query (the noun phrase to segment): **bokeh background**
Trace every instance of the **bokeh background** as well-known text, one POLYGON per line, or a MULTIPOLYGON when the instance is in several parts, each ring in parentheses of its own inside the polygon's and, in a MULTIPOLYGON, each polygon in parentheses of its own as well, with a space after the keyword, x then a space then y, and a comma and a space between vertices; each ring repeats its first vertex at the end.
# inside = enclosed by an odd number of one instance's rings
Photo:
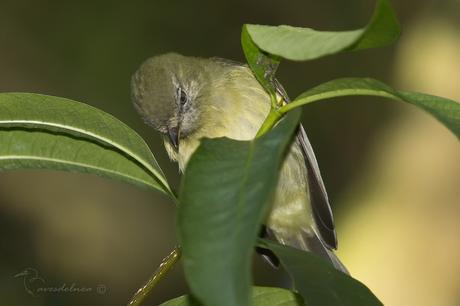
MULTIPOLYGON (((458 140, 436 120, 411 106, 370 97, 335 99, 305 107, 303 121, 315 149, 335 213, 339 239, 339 255, 355 277, 366 283, 386 305, 460 305, 460 146, 458 140)), ((85 102, 115 115, 145 137, 174 186, 180 181, 176 166, 168 161, 158 136, 141 122, 130 104, 129 79, 139 64, 149 56, 169 51, 204 57, 217 56, 243 61, 240 45, 240 32, 242 23, 287 24, 326 30, 343 30, 361 27, 369 19, 374 1, 363 0, 283 1, 138 1, 0 0, 0 91, 26 91, 62 96, 85 102)), ((30 170, 0 173, 0 300, 2 305, 125 305, 131 296, 175 245, 174 206, 162 195, 89 175, 30 170), (25 291, 22 277, 13 277, 27 268, 36 269, 49 287, 62 285, 93 288, 90 293, 53 293, 31 296, 25 291)), ((421 91, 460 100, 460 0, 406 0, 392 1, 403 27, 402 37, 396 45, 382 49, 343 54, 305 63, 284 62, 279 69, 279 78, 292 98, 309 87, 334 78, 348 76, 368 76, 380 79, 398 88, 421 91)), ((155 305, 188 291, 179 266, 155 290, 145 305, 155 305)), ((274 285, 283 282, 283 275, 255 259, 256 283, 274 285)))

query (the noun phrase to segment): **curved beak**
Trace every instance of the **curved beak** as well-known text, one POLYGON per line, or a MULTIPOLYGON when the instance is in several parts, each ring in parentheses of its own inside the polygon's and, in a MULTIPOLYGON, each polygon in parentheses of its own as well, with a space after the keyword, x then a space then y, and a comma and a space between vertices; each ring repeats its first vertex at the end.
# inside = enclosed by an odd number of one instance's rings
POLYGON ((172 128, 168 128, 168 137, 170 142, 174 147, 176 151, 179 149, 179 129, 178 127, 174 127, 172 128))

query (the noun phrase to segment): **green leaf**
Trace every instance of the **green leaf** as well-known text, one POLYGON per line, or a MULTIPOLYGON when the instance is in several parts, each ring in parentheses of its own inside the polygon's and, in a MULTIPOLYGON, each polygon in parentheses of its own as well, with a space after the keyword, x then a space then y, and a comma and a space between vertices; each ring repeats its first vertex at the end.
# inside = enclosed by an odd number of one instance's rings
POLYGON ((315 87, 303 93, 292 102, 282 107, 279 111, 285 113, 294 108, 313 102, 336 97, 365 95, 368 96, 376 96, 399 100, 415 105, 423 109, 435 117, 447 127, 460 139, 460 105, 458 102, 448 99, 431 95, 414 92, 400 91, 395 90, 380 81, 368 78, 344 78, 330 81, 315 87))
POLYGON ((350 276, 341 272, 336 269, 329 263, 314 254, 271 242, 266 240, 261 240, 260 246, 269 249, 275 253, 280 260, 283 266, 290 275, 293 280, 296 289, 304 299, 306 305, 340 306, 362 306, 383 305, 373 293, 364 285, 350 276))
POLYGON ((183 262, 185 275, 194 297, 205 305, 214 306, 238 305, 242 306, 249 305, 251 287, 252 283, 250 270, 253 248, 260 229, 260 225, 266 213, 277 182, 279 169, 300 117, 300 112, 288 114, 271 132, 251 141, 239 141, 226 138, 212 139, 204 139, 189 161, 182 183, 178 216, 178 233, 183 252, 183 262))
POLYGON ((144 140, 134 131, 126 125, 114 117, 98 109, 82 103, 63 98, 37 94, 25 93, 0 93, 0 128, 20 127, 43 130, 53 133, 58 132, 89 140, 115 150, 127 159, 132 159, 141 167, 145 168, 155 181, 152 187, 165 193, 173 196, 165 177, 154 157, 144 140))
MULTIPOLYGON (((252 305, 257 306, 304 306, 302 299, 299 295, 291 291, 284 289, 280 288, 260 287, 253 287, 252 294, 252 305)), ((192 306, 199 305, 199 303, 195 302, 188 296, 182 296, 166 302, 159 306, 192 306)))
MULTIPOLYGON (((343 51, 349 51, 381 47, 392 43, 399 37, 400 29, 397 19, 393 10, 387 0, 379 0, 376 5, 372 19, 365 28, 349 31, 318 31, 308 28, 293 27, 285 25, 277 26, 253 25, 249 24, 245 25, 245 29, 255 45, 264 52, 290 60, 302 61, 315 59, 343 51)), ((252 57, 246 56, 251 66, 252 57)))
POLYGON ((247 61, 256 78, 263 87, 270 95, 273 99, 276 97, 275 76, 280 60, 276 57, 261 51, 254 43, 251 38, 249 34, 247 29, 247 25, 243 25, 241 40, 243 51, 245 55, 247 61))
POLYGON ((96 174, 105 177, 119 180, 143 187, 158 189, 158 184, 154 178, 143 168, 139 166, 136 162, 129 159, 115 150, 87 140, 73 136, 68 136, 61 134, 53 134, 36 129, 12 128, 0 129, 0 170, 25 169, 46 169, 71 171, 96 174))

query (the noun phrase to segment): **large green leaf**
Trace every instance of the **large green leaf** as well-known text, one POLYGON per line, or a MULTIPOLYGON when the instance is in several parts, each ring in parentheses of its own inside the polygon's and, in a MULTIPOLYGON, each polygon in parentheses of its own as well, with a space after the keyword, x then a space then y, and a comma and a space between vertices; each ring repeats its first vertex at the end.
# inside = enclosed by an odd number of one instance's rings
POLYGON ((279 111, 284 113, 292 109, 305 104, 320 100, 344 96, 357 95, 377 96, 399 100, 415 105, 423 109, 435 117, 446 126, 460 139, 460 105, 458 102, 444 98, 415 92, 397 91, 379 81, 368 78, 344 78, 327 82, 311 89, 303 93, 292 102, 282 107, 279 111))
POLYGON ((263 240, 259 245, 274 252, 280 260, 283 266, 290 275, 294 283, 296 289, 301 295, 307 305, 335 306, 339 305, 344 306, 364 306, 383 305, 373 293, 364 285, 350 276, 341 272, 336 269, 329 263, 314 254, 289 247, 268 241, 263 240))
POLYGON ((0 169, 3 170, 34 168, 32 169, 48 169, 92 173, 102 176, 116 179, 140 186, 145 187, 158 189, 158 184, 148 171, 135 162, 127 158, 116 150, 104 146, 81 138, 55 133, 44 132, 37 129, 11 128, 6 129, 0 129, 0 169))
MULTIPOLYGON (((257 306, 304 306, 302 299, 299 295, 291 291, 284 289, 280 288, 260 287, 253 287, 252 294, 252 305, 257 306)), ((166 302, 159 306, 193 306, 200 304, 194 301, 188 296, 182 296, 166 302)))
MULTIPOLYGON (((314 59, 344 51, 358 50, 363 49, 381 47, 389 44, 393 42, 399 37, 400 29, 396 16, 388 1, 389 0, 378 0, 373 17, 367 26, 361 29, 349 31, 318 31, 308 28, 293 27, 285 25, 277 26, 253 25, 246 25, 245 28, 253 43, 264 52, 287 59, 301 61, 314 59)), ((247 58, 249 62, 252 59, 247 58)))
POLYGON ((300 117, 300 112, 289 113, 271 132, 251 141, 239 141, 226 138, 212 139, 204 139, 189 161, 182 183, 178 216, 178 226, 179 240, 182 246, 185 275, 194 296, 206 306, 248 305, 250 300, 251 278, 250 268, 251 264, 251 256, 260 225, 266 213, 277 182, 279 169, 300 117))
POLYGON ((37 94, 23 93, 0 93, 0 128, 19 127, 30 129, 38 129, 72 135, 95 142, 115 150, 127 159, 133 160, 148 171, 153 178, 152 187, 168 194, 172 195, 164 175, 151 152, 143 139, 129 127, 114 117, 98 109, 82 103, 63 98, 37 94))

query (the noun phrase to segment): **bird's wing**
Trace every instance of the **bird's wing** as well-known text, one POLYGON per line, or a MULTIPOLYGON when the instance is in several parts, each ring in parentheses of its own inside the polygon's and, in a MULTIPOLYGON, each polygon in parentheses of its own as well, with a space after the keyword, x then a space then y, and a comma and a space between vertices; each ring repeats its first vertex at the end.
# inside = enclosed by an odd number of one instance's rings
POLYGON ((316 222, 320 238, 330 249, 337 249, 337 240, 332 212, 328 197, 321 175, 317 161, 311 145, 304 129, 300 123, 297 139, 301 146, 307 168, 308 176, 308 184, 310 196, 310 200, 313 212, 314 218, 316 222))
MULTIPOLYGON (((302 151, 307 169, 308 175, 308 184, 310 199, 314 217, 319 233, 319 238, 324 242, 326 246, 332 249, 337 249, 337 240, 332 212, 327 193, 312 146, 302 125, 300 123, 296 139, 302 149, 302 151)), ((286 92, 280 83, 275 78, 274 84, 278 94, 281 96, 286 103, 291 102, 286 92)))
MULTIPOLYGON (((300 146, 301 147, 308 173, 308 184, 310 199, 314 217, 318 231, 318 235, 322 242, 328 247, 332 249, 337 249, 337 240, 332 212, 327 193, 312 146, 302 125, 300 123, 297 135, 297 141, 300 146)), ((274 77, 273 82, 278 95, 287 103, 291 102, 286 92, 280 82, 274 77)), ((230 60, 214 57, 212 60, 228 66, 247 66, 237 62, 230 60)))

